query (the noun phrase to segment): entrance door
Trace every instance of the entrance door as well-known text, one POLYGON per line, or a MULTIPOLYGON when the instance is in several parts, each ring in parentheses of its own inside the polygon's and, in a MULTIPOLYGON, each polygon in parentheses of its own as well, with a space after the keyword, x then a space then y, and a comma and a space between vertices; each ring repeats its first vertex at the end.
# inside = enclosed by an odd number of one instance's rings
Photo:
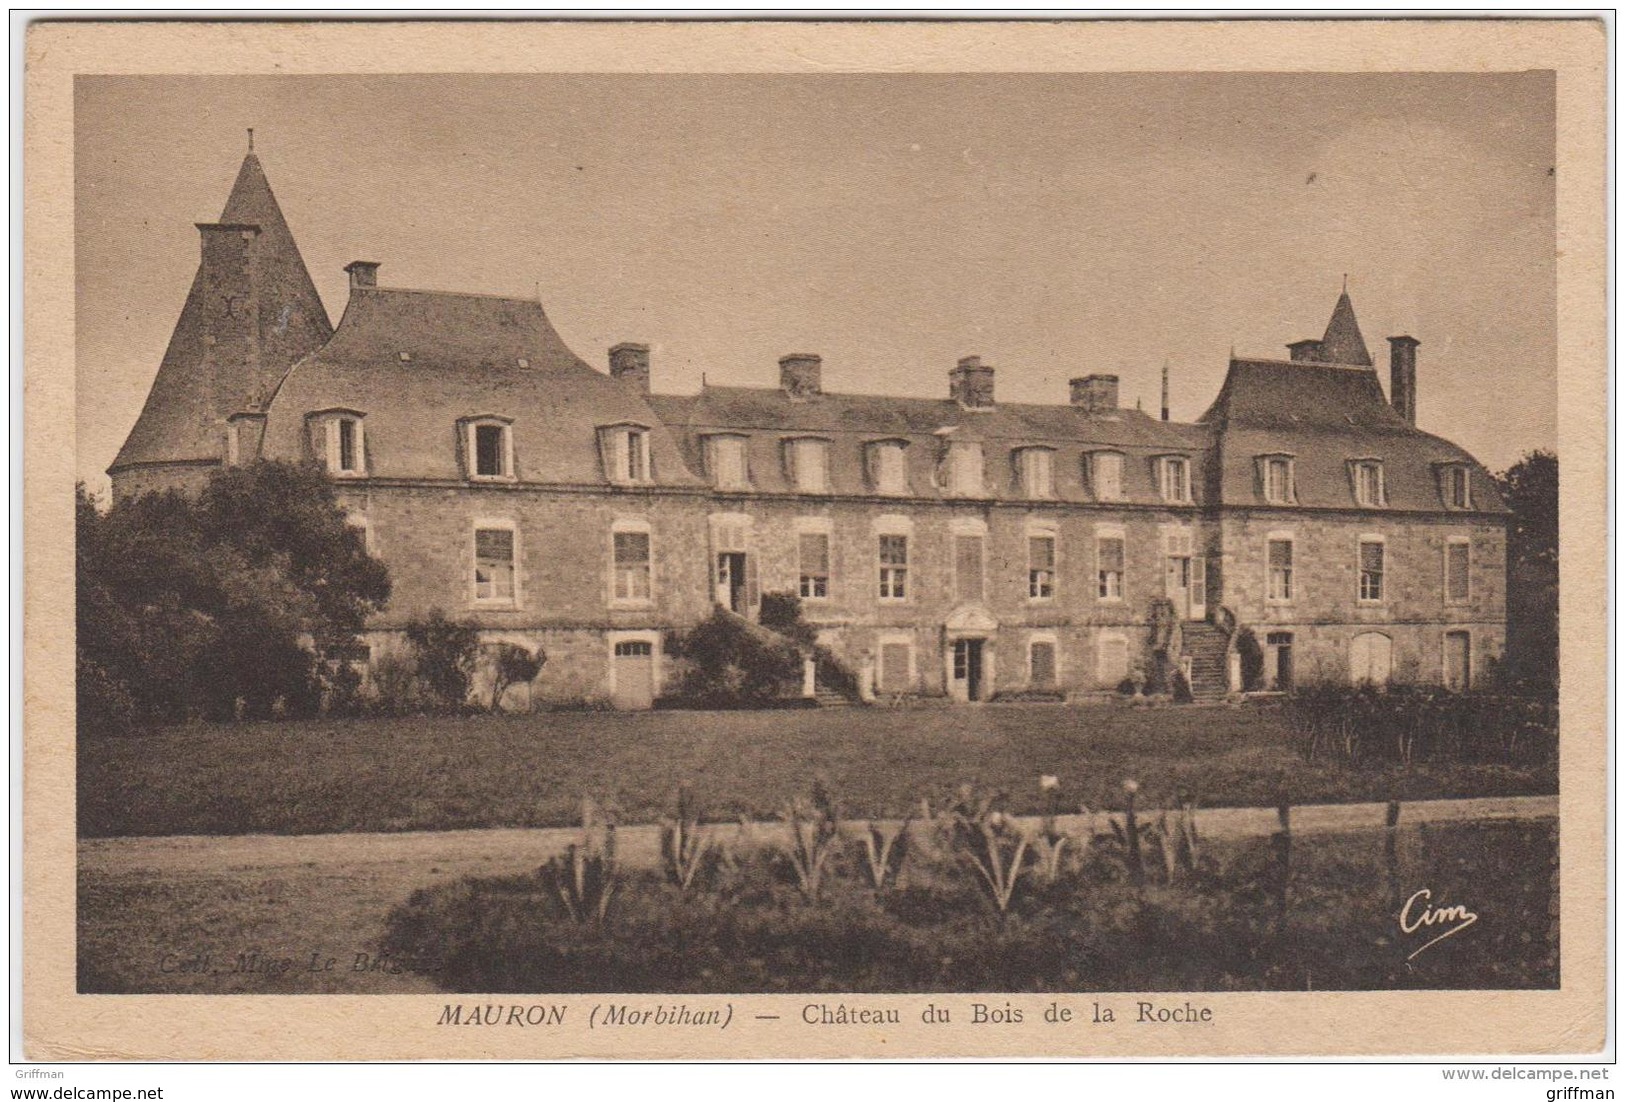
POLYGON ((1171 532, 1166 535, 1165 594, 1174 605, 1176 613, 1182 620, 1205 620, 1205 597, 1206 591, 1205 560, 1193 554, 1192 537, 1189 532, 1171 532))
POLYGON ((1470 654, 1470 634, 1465 631, 1453 631, 1444 634, 1445 650, 1444 667, 1446 688, 1455 691, 1466 691, 1470 686, 1471 677, 1470 654))
POLYGON ((627 641, 615 643, 613 651, 614 677, 613 703, 616 708, 628 710, 645 710, 652 707, 654 696, 654 660, 652 643, 645 641, 627 641))
POLYGON ((983 673, 984 639, 959 639, 953 643, 953 678, 958 696, 969 701, 983 700, 983 673))
POLYGON ((738 614, 745 615, 747 610, 747 555, 743 552, 722 552, 717 555, 716 588, 716 602, 738 614))
POLYGON ((1268 680, 1268 687, 1280 691, 1290 691, 1293 686, 1293 657, 1292 653, 1293 637, 1291 632, 1271 632, 1266 635, 1267 653, 1266 676, 1268 680))

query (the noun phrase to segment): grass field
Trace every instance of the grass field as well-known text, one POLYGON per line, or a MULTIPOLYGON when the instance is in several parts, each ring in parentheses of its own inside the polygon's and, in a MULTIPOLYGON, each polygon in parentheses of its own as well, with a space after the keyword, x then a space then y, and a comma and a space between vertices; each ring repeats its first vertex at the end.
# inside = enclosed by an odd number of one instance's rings
POLYGON ((1292 749, 1278 711, 1263 707, 1134 709, 1116 706, 1007 705, 926 710, 848 709, 766 712, 551 713, 532 715, 330 720, 190 727, 112 741, 87 740, 79 745, 77 817, 81 836, 387 831, 574 824, 583 793, 612 802, 625 822, 651 822, 670 812, 678 784, 690 784, 708 818, 771 817, 792 796, 824 777, 850 816, 893 816, 966 783, 1010 793, 1014 811, 1039 811, 1039 775, 1059 776, 1068 807, 1118 808, 1125 777, 1140 781, 1142 807, 1163 806, 1187 793, 1203 807, 1555 793, 1556 769, 1456 764, 1353 768, 1334 760, 1306 761, 1292 749))

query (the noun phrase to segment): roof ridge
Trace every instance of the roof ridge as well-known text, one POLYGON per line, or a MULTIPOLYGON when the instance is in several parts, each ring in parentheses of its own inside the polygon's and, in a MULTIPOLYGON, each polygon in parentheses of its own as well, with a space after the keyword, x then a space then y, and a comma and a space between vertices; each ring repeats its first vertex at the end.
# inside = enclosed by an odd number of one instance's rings
POLYGON ((354 293, 383 294, 408 294, 487 299, 543 307, 540 299, 533 297, 520 297, 490 293, 422 288, 410 288, 374 286, 353 289, 354 293))

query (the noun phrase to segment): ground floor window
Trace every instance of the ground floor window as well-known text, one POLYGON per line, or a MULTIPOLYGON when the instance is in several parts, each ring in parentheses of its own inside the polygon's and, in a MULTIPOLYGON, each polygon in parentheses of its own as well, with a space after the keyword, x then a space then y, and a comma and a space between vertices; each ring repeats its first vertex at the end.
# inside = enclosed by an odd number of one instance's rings
POLYGON ((1351 643, 1351 681, 1355 684, 1387 685, 1391 675, 1391 641, 1388 636, 1375 632, 1367 632, 1355 636, 1351 643))
POLYGON ((1029 647, 1029 681, 1033 688, 1052 688, 1056 683, 1056 643, 1050 640, 1034 640, 1029 647))
POLYGON ((1098 678, 1103 686, 1114 688, 1130 675, 1127 640, 1120 636, 1106 636, 1099 641, 1098 678))
POLYGON ((1293 635, 1290 631, 1267 632, 1266 639, 1265 664, 1264 674, 1268 688, 1280 691, 1291 690, 1293 683, 1293 635))
POLYGON ((1444 635, 1444 681, 1446 688, 1455 691, 1465 691, 1471 687, 1471 642, 1470 633, 1466 631, 1450 631, 1444 635))
POLYGON ((879 647, 879 662, 877 672, 877 686, 880 693, 891 694, 910 692, 913 688, 912 666, 913 662, 913 643, 900 640, 883 640, 879 647))

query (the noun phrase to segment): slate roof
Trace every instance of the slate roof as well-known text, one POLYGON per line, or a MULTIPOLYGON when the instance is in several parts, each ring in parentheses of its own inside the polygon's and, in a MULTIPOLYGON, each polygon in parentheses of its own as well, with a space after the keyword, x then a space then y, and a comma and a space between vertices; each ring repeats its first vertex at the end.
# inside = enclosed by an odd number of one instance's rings
POLYGON ((461 419, 489 415, 511 418, 515 474, 519 480, 571 484, 603 484, 597 428, 629 421, 649 427, 654 480, 665 485, 697 485, 697 479, 685 468, 676 445, 642 395, 583 362, 564 344, 538 301, 473 294, 361 287, 354 288, 338 328, 324 348, 294 364, 269 407, 264 448, 266 456, 295 457, 307 454, 306 417, 327 409, 350 409, 364 414, 367 470, 372 477, 461 479, 457 429, 461 419))
POLYGON ((201 262, 142 412, 110 469, 148 463, 220 460, 222 452, 224 418, 270 393, 293 361, 323 345, 332 334, 332 326, 257 157, 251 151, 244 159, 219 221, 260 228, 255 244, 259 299, 260 370, 257 375, 238 365, 218 371, 212 387, 208 379, 205 303, 209 274, 201 262))
POLYGON ((1345 290, 1339 297, 1319 347, 1319 359, 1325 362, 1372 367, 1373 363, 1362 337, 1349 296, 1345 290))
POLYGON ((1412 427, 1386 400, 1375 369, 1294 361, 1232 359, 1221 393, 1200 421, 1215 430, 1217 446, 1208 490, 1215 500, 1225 504, 1265 504, 1257 458, 1278 453, 1293 456, 1296 505, 1352 509, 1356 505, 1349 463, 1355 459, 1379 459, 1383 464, 1388 511, 1436 511, 1447 507, 1440 465, 1466 464, 1470 471, 1472 504, 1477 512, 1506 512, 1489 472, 1461 447, 1412 427))
MULTIPOLYGON (((704 437, 727 432, 747 436, 751 487, 758 492, 792 492, 782 458, 783 441, 805 434, 829 439, 830 490, 837 495, 874 493, 865 471, 865 444, 888 439, 904 439, 910 496, 946 497, 935 473, 947 440, 977 440, 983 443, 986 498, 1025 501, 1016 481, 1012 451, 1029 446, 1048 446, 1056 451, 1052 464, 1056 501, 1094 501, 1087 484, 1084 456, 1099 449, 1124 452, 1123 501, 1160 504, 1153 461, 1157 456, 1179 454, 1191 457, 1194 484, 1211 437, 1207 427, 1159 421, 1136 409, 1089 413, 1076 406, 1002 403, 987 411, 966 410, 953 400, 826 393, 798 400, 775 388, 707 386, 694 396, 656 395, 649 403, 677 436, 691 470, 704 472, 704 437)), ((1201 487, 1193 484, 1193 492, 1200 502, 1201 487)))

